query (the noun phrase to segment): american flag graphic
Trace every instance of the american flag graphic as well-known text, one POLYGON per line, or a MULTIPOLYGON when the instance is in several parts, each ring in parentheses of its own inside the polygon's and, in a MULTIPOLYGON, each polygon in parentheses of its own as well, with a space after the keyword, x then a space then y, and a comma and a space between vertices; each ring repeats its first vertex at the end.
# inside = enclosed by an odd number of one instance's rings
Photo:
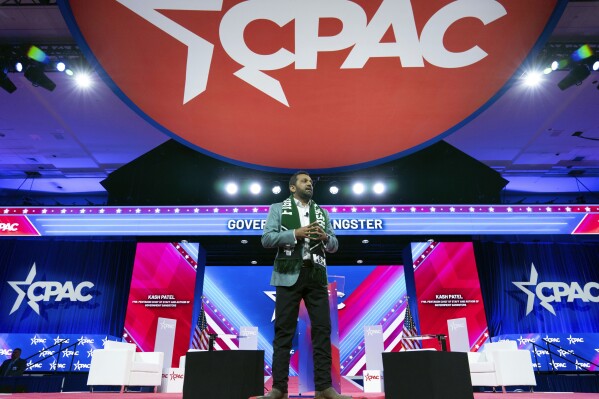
POLYGON ((415 324, 411 313, 409 304, 407 305, 405 315, 402 333, 403 337, 401 343, 403 350, 416 349, 421 348, 421 344, 419 340, 409 339, 405 339, 408 338, 418 336, 415 324))
POLYGON ((202 299, 200 314, 195 327, 192 341, 192 345, 193 349, 199 349, 208 350, 209 346, 209 334, 210 334, 205 312, 204 307, 204 303, 202 299))

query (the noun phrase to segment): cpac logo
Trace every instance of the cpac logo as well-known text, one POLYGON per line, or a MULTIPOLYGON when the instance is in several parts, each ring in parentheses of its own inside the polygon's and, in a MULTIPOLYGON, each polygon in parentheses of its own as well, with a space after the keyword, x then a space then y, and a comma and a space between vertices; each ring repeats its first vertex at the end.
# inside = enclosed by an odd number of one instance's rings
POLYGON ((544 341, 548 343, 560 343, 560 337, 548 337, 547 335, 543 338, 543 342, 544 341))
POLYGON ((536 349, 535 347, 534 352, 538 357, 545 355, 549 355, 549 351, 548 350, 536 349))
MULTIPOLYGON (((345 0, 327 0, 325 4, 319 0, 262 0, 241 2, 227 11, 220 22, 219 37, 224 50, 235 61, 243 67, 234 73, 240 79, 283 104, 289 106, 284 90, 279 81, 264 72, 282 69, 294 64, 296 69, 317 69, 317 58, 319 53, 351 49, 340 69, 362 69, 371 58, 387 57, 399 59, 403 67, 425 67, 425 61, 440 68, 461 68, 478 62, 487 56, 486 52, 476 45, 462 51, 454 52, 447 49, 443 42, 446 31, 454 24, 465 18, 476 18, 486 26, 507 14, 505 8, 495 0, 463 0, 450 3, 435 13, 424 26, 419 37, 410 0, 384 0, 369 23, 365 10, 355 3, 345 0), (267 20, 281 27, 295 22, 295 54, 284 48, 280 48, 268 55, 254 52, 244 38, 245 29, 256 20, 267 20), (326 18, 338 19, 344 28, 337 34, 332 36, 319 36, 319 21, 326 18), (396 33, 396 42, 383 44, 383 37, 390 28, 396 33)), ((222 11, 222 0, 199 2, 165 0, 161 1, 118 0, 117 1, 188 47, 187 72, 183 102, 186 103, 206 90, 212 60, 213 44, 164 16, 159 10, 173 10, 222 11)))
POLYGON ((0 231, 5 232, 14 232, 18 231, 18 229, 19 223, 0 223, 0 231))
POLYGON ((5 356, 10 357, 12 354, 12 349, 0 349, 0 356, 5 356))
POLYGON ((82 336, 83 337, 78 338, 77 340, 80 345, 87 344, 94 344, 94 339, 90 339, 82 336))
POLYGON ((567 366, 565 362, 559 362, 551 361, 550 364, 552 365, 553 369, 566 368, 567 366))
POLYGON ((90 369, 90 364, 88 364, 80 363, 78 360, 74 365, 73 363, 74 369, 74 370, 78 371, 79 370, 86 369, 90 369))
POLYGON ((451 331, 453 331, 464 328, 466 327, 465 322, 461 321, 451 320, 449 326, 451 331))
POLYGON ((298 164, 311 169, 332 168, 384 159, 436 139, 478 111, 497 95, 514 74, 546 29, 551 18, 556 18, 566 4, 564 0, 245 0, 121 0, 101 2, 64 0, 61 9, 69 23, 76 22, 86 44, 118 87, 118 92, 134 104, 137 111, 192 145, 230 159, 273 168, 291 168, 298 164), (273 154, 271 147, 283 130, 288 137, 301 134, 319 142, 322 148, 336 148, 324 157, 307 157, 303 154, 273 154), (161 54, 152 63, 145 62, 148 54, 161 54), (251 152, 246 149, 251 136, 251 152))
POLYGON ((569 344, 584 343, 584 338, 580 337, 581 338, 576 337, 572 337, 571 334, 567 339, 569 343, 569 344))
POLYGON ((522 336, 516 340, 520 343, 518 344, 521 345, 529 343, 535 343, 536 341, 536 339, 534 338, 523 338, 522 336))
POLYGON ((25 281, 8 281, 8 284, 17 292, 18 296, 9 314, 13 314, 20 306, 26 295, 28 300, 27 304, 31 307, 35 313, 40 314, 39 301, 50 302, 53 297, 56 303, 68 298, 72 302, 87 302, 93 298, 91 294, 85 294, 84 290, 94 288, 94 283, 87 281, 81 282, 75 287, 72 281, 67 281, 63 284, 56 281, 43 281, 33 282, 36 272, 36 265, 34 262, 25 281), (19 286, 28 286, 26 292, 19 286))
POLYGON ((53 351, 49 350, 44 350, 39 353, 39 357, 44 357, 44 358, 52 355, 53 353, 53 351))
POLYGON ((62 351, 63 357, 79 356, 79 351, 74 351, 67 349, 66 349, 62 351))
POLYGON ((366 335, 369 336, 378 335, 382 334, 382 329, 378 328, 372 328, 369 326, 365 331, 366 335))
POLYGON ((26 368, 31 370, 34 369, 40 369, 42 368, 42 364, 40 363, 36 363, 34 364, 31 360, 26 363, 26 368))
POLYGON ((564 282, 546 282, 538 283, 538 273, 533 263, 531 266, 530 281, 512 283, 528 295, 526 311, 526 315, 530 314, 533 308, 535 296, 540 299, 540 304, 554 315, 556 314, 551 302, 561 302, 563 298, 570 303, 577 299, 586 302, 599 302, 599 283, 595 282, 589 282, 582 287, 578 282, 572 282, 568 284, 564 282), (534 292, 528 289, 527 286, 535 287, 534 292))
POLYGON ((576 370, 581 370, 583 369, 589 371, 591 364, 587 362, 578 362, 577 358, 575 361, 575 364, 576 370))
POLYGON ((559 349, 558 352, 560 356, 561 357, 565 357, 574 353, 574 350, 569 350, 559 349))
POLYGON ((45 345, 46 342, 46 338, 41 338, 36 335, 32 338, 31 339, 31 344, 29 345, 35 345, 40 344, 40 343, 45 345))
POLYGON ((66 369, 66 364, 60 363, 58 363, 55 361, 50 364, 50 370, 53 371, 61 369, 66 369))

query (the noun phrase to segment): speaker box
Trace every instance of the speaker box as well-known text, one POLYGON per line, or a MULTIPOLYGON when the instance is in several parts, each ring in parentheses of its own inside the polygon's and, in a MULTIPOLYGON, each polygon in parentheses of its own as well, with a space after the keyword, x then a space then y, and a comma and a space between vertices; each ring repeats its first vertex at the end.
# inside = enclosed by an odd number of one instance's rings
POLYGON ((416 351, 394 352, 383 353, 384 380, 385 394, 385 399, 405 399, 409 398, 428 399, 474 399, 468 362, 467 353, 429 351, 428 350, 416 351))
POLYGON ((183 388, 183 399, 211 398, 226 399, 243 399, 264 394, 264 351, 260 350, 253 351, 245 350, 234 350, 232 351, 212 351, 190 352, 186 353, 185 376, 183 388))

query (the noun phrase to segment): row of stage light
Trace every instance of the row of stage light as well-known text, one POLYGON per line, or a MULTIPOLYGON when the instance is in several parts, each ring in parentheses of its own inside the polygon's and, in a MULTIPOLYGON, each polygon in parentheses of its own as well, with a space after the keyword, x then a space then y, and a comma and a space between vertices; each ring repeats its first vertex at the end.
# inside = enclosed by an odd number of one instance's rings
POLYGON ((59 72, 71 76, 79 87, 87 87, 91 84, 91 80, 89 72, 84 66, 79 65, 76 67, 69 65, 64 61, 48 56, 43 50, 36 46, 30 46, 25 54, 16 56, 12 54, 0 54, 0 87, 9 93, 13 93, 17 90, 17 86, 9 78, 8 74, 23 73, 26 79, 35 87, 41 87, 52 92, 56 87, 56 83, 47 76, 45 72, 59 72))
MULTIPOLYGON (((333 181, 329 183, 324 183, 328 188, 328 192, 333 195, 350 192, 357 196, 369 193, 380 195, 384 194, 388 188, 386 184, 382 182, 376 182, 369 184, 362 182, 356 182, 350 185, 343 185, 333 181)), ((262 194, 265 190, 264 185, 258 182, 250 182, 243 184, 231 181, 222 184, 222 188, 225 193, 230 196, 236 196, 240 194, 249 194, 255 196, 262 194)), ((275 182, 269 186, 271 193, 277 195, 283 192, 283 186, 279 182, 275 182)), ((323 183, 314 184, 320 189, 320 187, 323 183)))
MULTIPOLYGON (((594 72, 599 71, 599 55, 594 53, 590 45, 584 44, 571 53, 568 57, 553 59, 541 65, 541 69, 537 68, 533 68, 525 72, 522 77, 528 86, 538 86, 543 80, 543 75, 547 75, 555 71, 568 71, 568 73, 557 85, 561 90, 565 90, 574 85, 578 86, 594 72)), ((597 88, 599 91, 599 84, 597 88)))

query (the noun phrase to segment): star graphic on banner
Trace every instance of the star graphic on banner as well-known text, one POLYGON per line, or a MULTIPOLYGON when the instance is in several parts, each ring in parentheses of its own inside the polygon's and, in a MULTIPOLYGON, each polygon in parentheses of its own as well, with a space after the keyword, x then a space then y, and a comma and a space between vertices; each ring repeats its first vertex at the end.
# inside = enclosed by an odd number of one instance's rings
MULTIPOLYGON (((535 293, 524 286, 536 287, 538 279, 538 274, 534 265, 532 262, 531 267, 530 280, 526 282, 511 282, 528 295, 527 301, 526 316, 532 311, 534 305, 535 293)), ((555 311, 552 305, 545 301, 541 301, 540 304, 554 315, 556 315, 555 311)))
MULTIPOLYGON (((26 291, 22 290, 18 285, 23 285, 30 286, 36 274, 36 265, 34 262, 25 281, 8 281, 8 284, 17 292, 18 296, 9 314, 9 315, 15 312, 20 306, 22 302, 26 295, 26 291)), ((39 315, 39 305, 32 301, 27 302, 31 308, 39 315)))
POLYGON ((88 358, 92 357, 94 350, 95 349, 91 349, 87 351, 87 356, 88 358))
MULTIPOLYGON (((266 295, 276 303, 276 291, 263 291, 266 295)), ((273 310, 271 321, 272 322, 274 321, 276 316, 275 314, 276 310, 273 310)))
POLYGON ((104 339, 102 339, 102 344, 104 348, 105 345, 108 340, 107 336, 106 335, 104 339))
POLYGON ((530 279, 528 282, 511 282, 517 287, 527 294, 527 301, 526 316, 533 310, 535 294, 524 286, 537 286, 538 274, 535 267, 533 262, 531 266, 531 270, 530 279))

